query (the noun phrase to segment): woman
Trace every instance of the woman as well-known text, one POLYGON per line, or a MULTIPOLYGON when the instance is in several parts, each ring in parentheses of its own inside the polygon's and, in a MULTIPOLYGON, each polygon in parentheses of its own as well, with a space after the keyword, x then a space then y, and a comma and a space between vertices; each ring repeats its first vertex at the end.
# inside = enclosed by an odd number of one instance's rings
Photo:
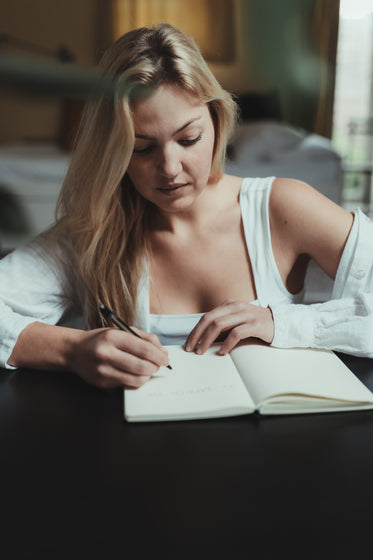
POLYGON ((168 365, 167 353, 161 343, 185 343, 185 350, 203 353, 216 339, 223 339, 219 352, 226 353, 240 341, 252 336, 277 346, 309 346, 330 348, 373 357, 372 326, 372 259, 366 242, 373 225, 359 211, 353 216, 301 182, 288 179, 243 179, 225 175, 223 170, 226 145, 237 116, 231 96, 216 82, 192 40, 170 25, 163 24, 153 28, 142 28, 122 36, 103 58, 102 68, 127 86, 128 95, 91 103, 87 109, 71 164, 62 189, 58 207, 58 219, 54 228, 30 247, 16 251, 0 263, 2 366, 71 370, 90 383, 103 387, 141 387, 161 365, 168 365), (303 286, 310 258, 335 281, 332 299, 324 304, 303 305, 303 286), (99 313, 100 302, 115 310, 128 323, 134 323, 141 338, 107 327, 99 313), (80 305, 90 331, 56 325, 68 311, 80 305))

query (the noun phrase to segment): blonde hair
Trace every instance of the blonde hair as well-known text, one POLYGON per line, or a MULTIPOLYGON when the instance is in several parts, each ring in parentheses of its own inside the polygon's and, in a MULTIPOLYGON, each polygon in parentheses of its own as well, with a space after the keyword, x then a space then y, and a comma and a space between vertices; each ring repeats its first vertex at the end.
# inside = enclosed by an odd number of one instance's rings
POLYGON ((134 148, 134 129, 131 114, 131 102, 162 84, 172 84, 195 95, 208 105, 215 126, 215 141, 211 171, 211 180, 218 180, 223 174, 226 147, 236 121, 236 106, 230 94, 223 89, 212 74, 193 40, 178 29, 168 24, 160 24, 153 27, 145 27, 131 31, 119 38, 103 57, 100 64, 104 72, 116 79, 119 87, 116 95, 89 102, 85 109, 71 163, 61 190, 56 212, 57 221, 52 234, 52 239, 64 238, 69 248, 69 259, 73 259, 77 280, 77 288, 88 324, 92 329, 103 324, 97 308, 99 302, 113 308, 130 324, 135 321, 138 284, 143 273, 147 254, 150 203, 141 197, 132 185, 126 172, 134 148), (128 92, 125 96, 121 93, 121 84, 125 84, 128 92))

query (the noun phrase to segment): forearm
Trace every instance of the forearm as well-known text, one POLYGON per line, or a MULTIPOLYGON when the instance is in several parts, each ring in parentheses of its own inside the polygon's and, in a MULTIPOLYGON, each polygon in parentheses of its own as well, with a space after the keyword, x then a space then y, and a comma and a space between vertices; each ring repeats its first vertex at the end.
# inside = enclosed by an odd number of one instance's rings
POLYGON ((278 347, 308 347, 329 349, 355 355, 373 358, 373 294, 362 294, 355 297, 336 299, 321 304, 303 305, 285 304, 271 307, 274 320, 274 338, 271 345, 278 347))
POLYGON ((130 333, 124 332, 117 329, 103 328, 86 331, 50 325, 38 322, 32 322, 20 333, 7 364, 16 367, 25 367, 34 369, 71 371, 89 383, 102 388, 123 387, 137 388, 150 379, 160 366, 168 364, 168 354, 154 335, 139 331, 140 337, 135 337, 130 333))
POLYGON ((86 332, 81 330, 51 325, 39 322, 33 322, 26 327, 20 334, 8 360, 8 365, 16 367, 25 367, 34 369, 53 370, 60 370, 73 371, 73 358, 75 350, 86 334, 86 332))

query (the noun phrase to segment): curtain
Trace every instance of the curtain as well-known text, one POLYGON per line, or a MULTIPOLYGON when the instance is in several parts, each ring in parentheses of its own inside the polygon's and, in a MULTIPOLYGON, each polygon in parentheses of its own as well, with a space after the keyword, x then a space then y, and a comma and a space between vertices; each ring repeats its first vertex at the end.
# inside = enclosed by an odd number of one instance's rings
POLYGON ((165 22, 173 24, 194 38, 206 60, 213 62, 231 62, 234 57, 234 39, 233 22, 234 0, 113 0, 113 29, 114 39, 131 29, 155 23, 165 22))
POLYGON ((312 28, 315 48, 319 61, 319 91, 316 110, 314 128, 314 132, 330 138, 332 134, 333 111, 336 67, 336 60, 338 36, 339 12, 339 0, 316 0, 315 5, 313 23, 312 28))

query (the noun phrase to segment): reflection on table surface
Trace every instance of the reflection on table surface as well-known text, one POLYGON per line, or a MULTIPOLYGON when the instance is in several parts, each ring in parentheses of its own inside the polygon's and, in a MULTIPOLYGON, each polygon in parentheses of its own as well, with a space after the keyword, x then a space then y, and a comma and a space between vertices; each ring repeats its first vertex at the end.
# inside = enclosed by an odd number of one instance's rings
MULTIPOLYGON (((288 558, 343 558, 365 552, 370 544, 373 486, 373 411, 273 417, 247 416, 199 421, 132 424, 123 422, 122 390, 103 391, 87 385, 72 374, 22 370, 11 372, 0 371, 0 426, 2 497, 4 520, 1 525, 10 558, 141 558, 162 553, 163 558, 249 558, 253 553, 271 559, 283 550, 288 558)), ((371 360, 341 356, 364 383, 373 390, 373 364, 371 360)))

